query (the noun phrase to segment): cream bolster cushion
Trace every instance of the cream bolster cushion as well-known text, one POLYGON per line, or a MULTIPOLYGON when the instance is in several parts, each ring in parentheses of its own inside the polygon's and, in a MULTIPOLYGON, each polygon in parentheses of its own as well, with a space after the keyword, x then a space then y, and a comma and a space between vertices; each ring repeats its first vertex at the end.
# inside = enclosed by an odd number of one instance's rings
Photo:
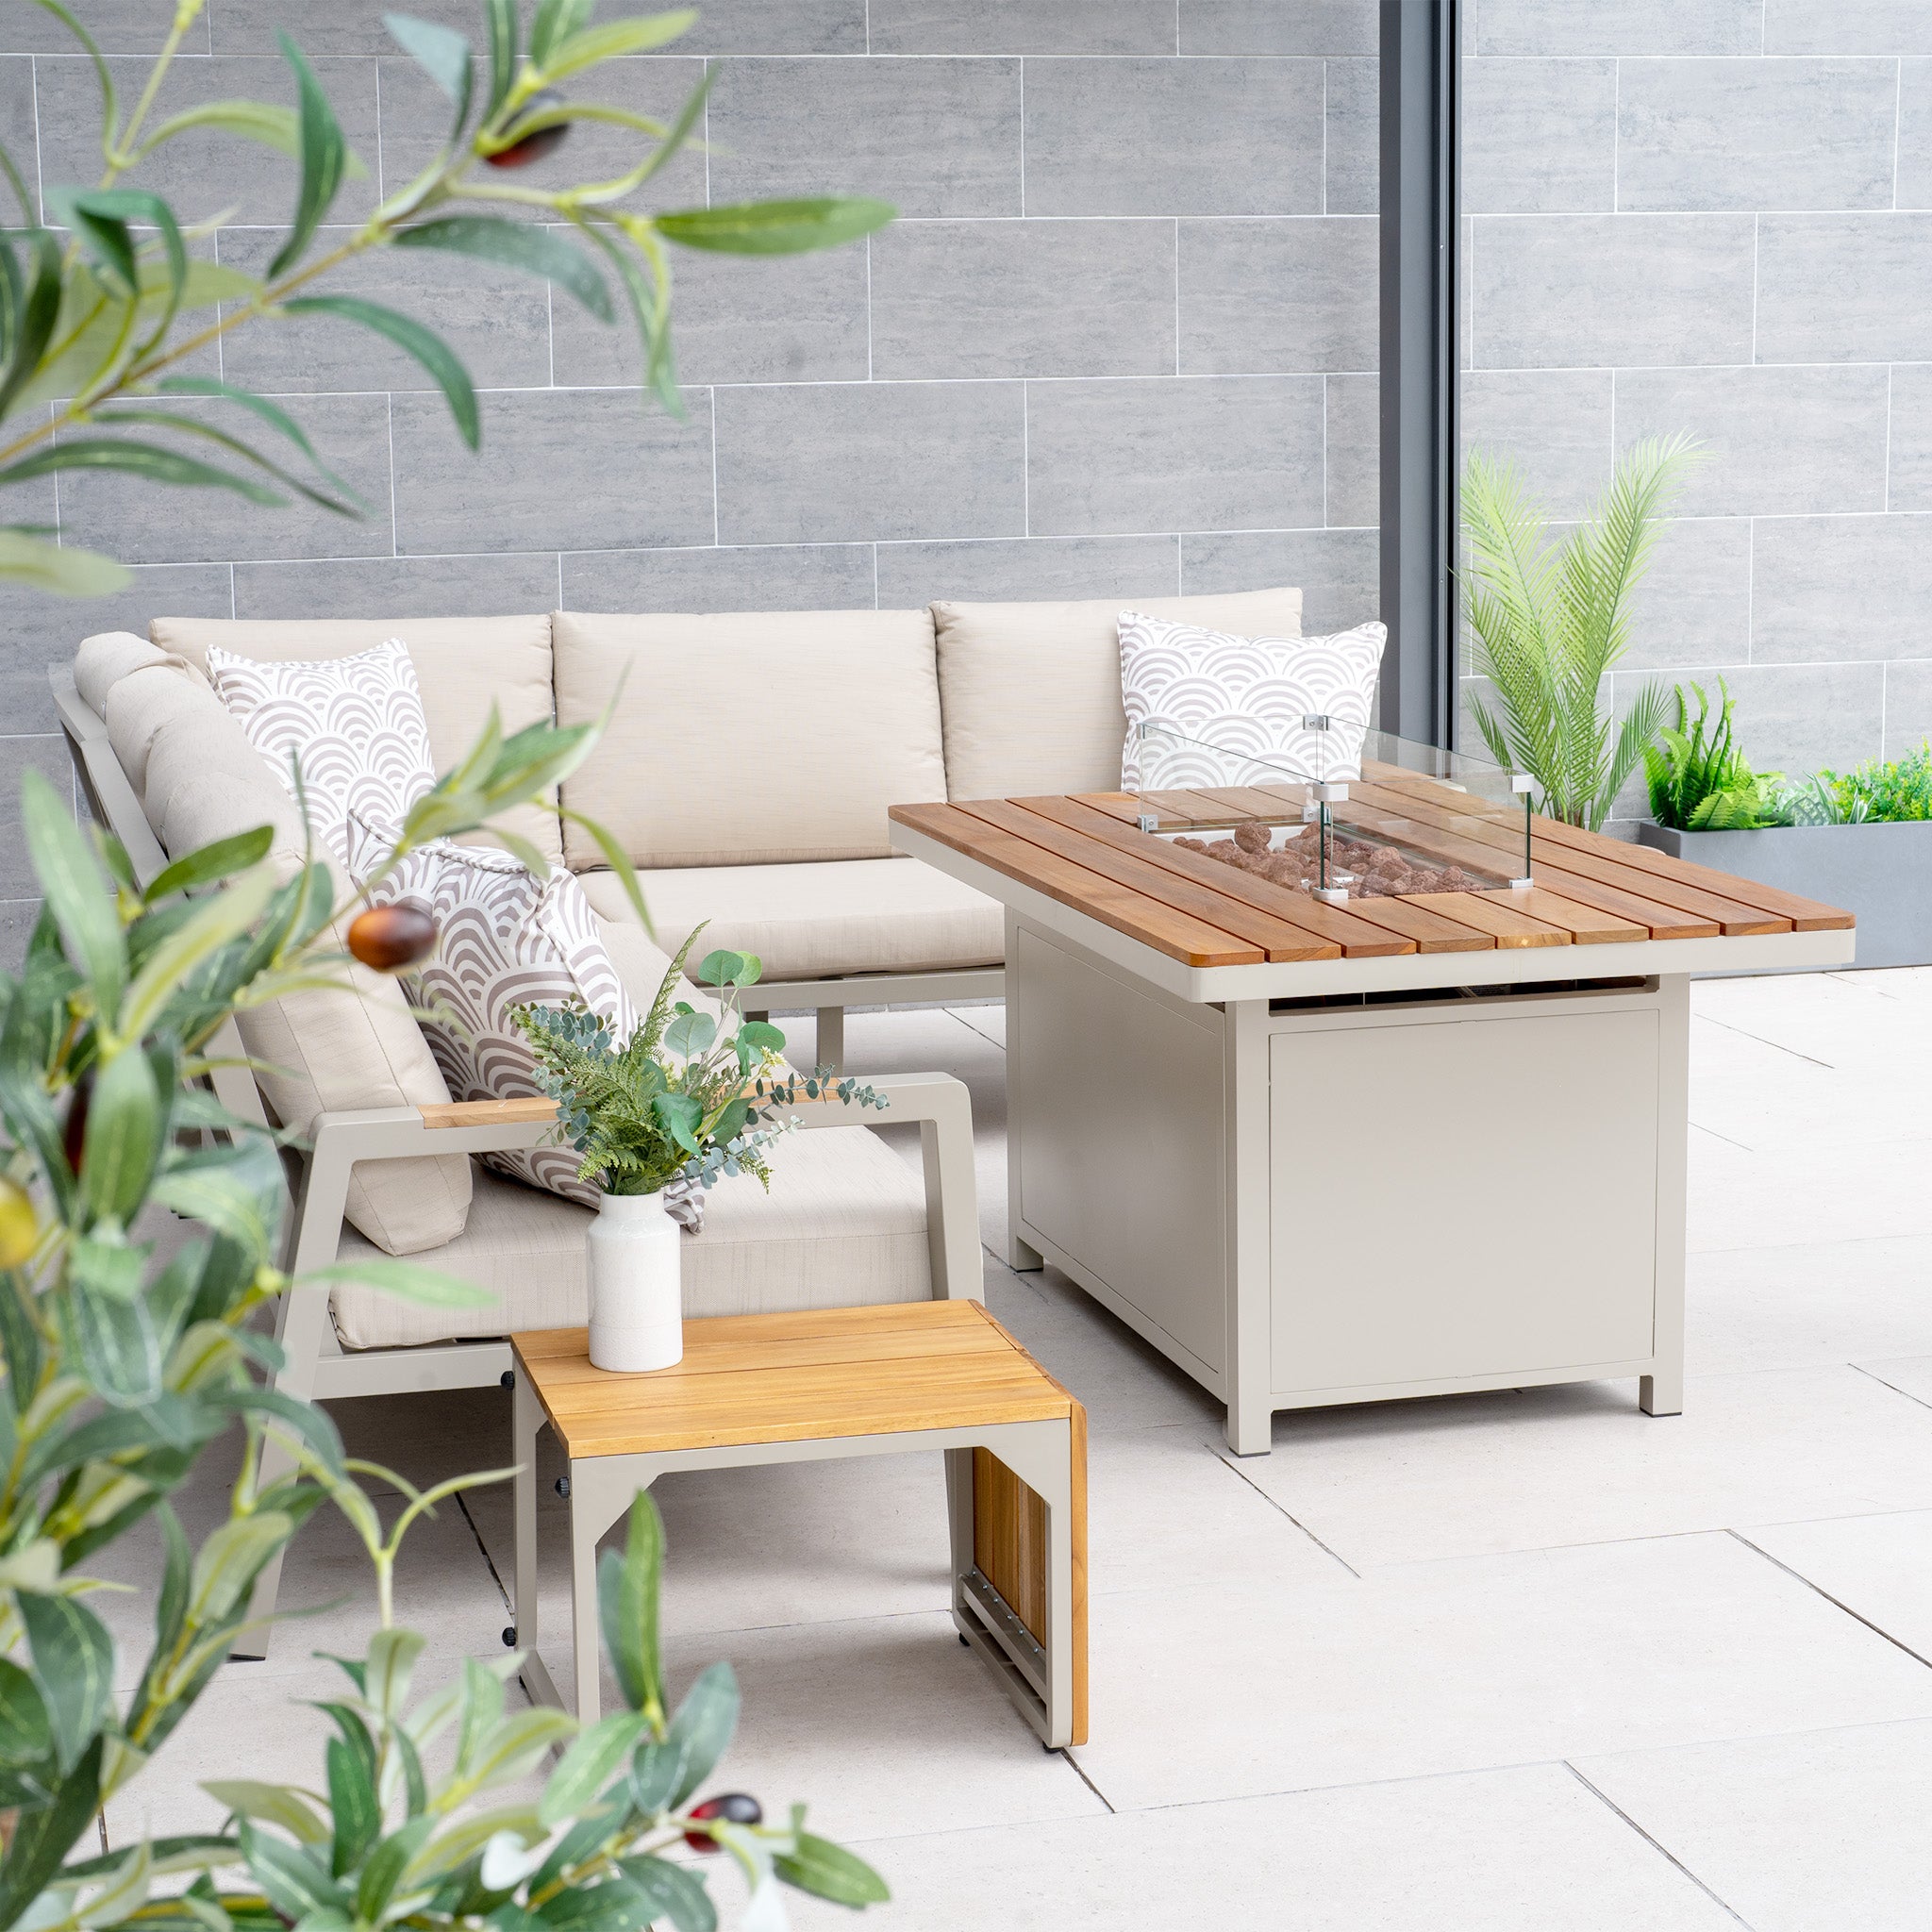
MULTIPOLYGON (((1117 625, 1125 600, 1115 598, 1075 602, 940 603, 934 606, 948 792, 954 800, 1108 791, 1118 784, 1124 722, 1117 625)), ((1296 588, 1134 601, 1132 608, 1234 633, 1293 637, 1301 632, 1301 591, 1296 588)))
MULTIPOLYGON (((118 758, 138 737, 142 747, 142 796, 148 821, 171 858, 267 823, 276 831, 274 857, 286 867, 299 862, 304 838, 291 800, 197 670, 179 663, 150 663, 121 679, 106 692, 106 715, 118 758)), ((409 1107, 448 1101, 448 1091, 398 984, 357 966, 350 971, 354 990, 295 992, 237 1016, 244 1050, 258 1061, 257 1082, 277 1122, 304 1135, 322 1110, 409 1107)), ((470 1198, 471 1164, 460 1155, 362 1164, 352 1172, 347 1217, 375 1245, 392 1255, 439 1247, 462 1230, 470 1198)))
MULTIPOLYGON (((554 618, 558 723, 587 724, 616 701, 607 737, 563 786, 563 804, 606 825, 636 866, 726 865, 886 857, 891 852, 886 810, 891 804, 941 800, 946 792, 931 613, 924 610, 605 616, 558 611, 554 618)), ((578 826, 566 824, 566 856, 574 871, 602 866, 603 855, 578 826)))
POLYGON ((1255 785, 1297 780, 1345 780, 1358 777, 1362 745, 1374 706, 1387 627, 1375 621, 1324 638, 1241 637, 1132 610, 1120 616, 1119 641, 1125 729, 1121 760, 1121 784, 1124 790, 1255 785), (1310 715, 1327 718, 1327 727, 1307 725, 1310 715), (1147 727, 1174 735, 1142 739, 1147 727))
MULTIPOLYGON (((436 772, 455 767, 481 733, 494 705, 505 735, 553 718, 551 633, 548 614, 505 617, 281 621, 155 617, 148 627, 152 641, 206 673, 210 647, 267 662, 330 659, 356 656, 400 636, 407 643, 417 680, 436 772)), ((563 858, 554 793, 504 815, 506 828, 529 840, 548 860, 563 858)), ((479 833, 474 842, 491 842, 479 833)))
POLYGON ((105 716, 106 696, 114 684, 135 670, 161 664, 192 672, 187 661, 131 632, 111 632, 92 635, 82 641, 75 658, 74 674, 79 696, 98 715, 105 716))

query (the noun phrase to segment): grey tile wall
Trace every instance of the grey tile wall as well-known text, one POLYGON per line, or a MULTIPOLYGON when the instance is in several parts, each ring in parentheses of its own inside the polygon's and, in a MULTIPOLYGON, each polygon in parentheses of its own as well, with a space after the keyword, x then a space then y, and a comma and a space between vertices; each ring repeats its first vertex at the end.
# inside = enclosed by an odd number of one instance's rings
POLYGON ((1795 771, 1899 753, 1932 731, 1932 8, 1923 0, 1475 0, 1474 53, 1464 63, 1464 161, 1469 224, 1463 440, 1510 456, 1555 517, 1578 517, 1638 437, 1686 430, 1706 444, 1631 611, 1630 649, 1616 682, 1622 703, 1647 680, 1725 680, 1736 698, 1742 746, 1760 767, 1795 771))

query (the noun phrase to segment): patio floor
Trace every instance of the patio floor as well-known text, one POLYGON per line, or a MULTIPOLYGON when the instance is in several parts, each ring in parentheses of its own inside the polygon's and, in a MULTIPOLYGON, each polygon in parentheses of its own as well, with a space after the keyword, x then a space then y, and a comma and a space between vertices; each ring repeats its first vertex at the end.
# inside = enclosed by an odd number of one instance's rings
MULTIPOLYGON (((1212 1402, 1063 1279, 986 1264, 989 1305, 1089 1406, 1091 1432, 1092 1742, 1064 1755, 1043 1753, 945 1616, 943 1496, 936 1459, 906 1458, 668 1477, 658 1490, 672 1545, 665 1617, 674 1682, 725 1656, 743 1680, 746 1717, 724 1780, 779 1807, 808 1798, 815 1826, 864 1849, 897 1894, 867 1921, 924 1932, 1246 1924, 1296 1932, 1901 1932, 1931 1924, 1924 1851, 1932 1793, 1932 984, 1929 970, 1707 982, 1694 991, 1688 1402, 1682 1418, 1643 1418, 1627 1384, 1491 1394, 1277 1417, 1272 1457, 1233 1463, 1212 1402)), ((285 1607, 347 1602, 282 1630, 268 1662, 228 1667, 156 1766, 113 1807, 108 1839, 213 1822, 195 1779, 246 1774, 318 1782, 322 1719, 301 1704, 332 1679, 311 1653, 361 1647, 374 1596, 340 1523, 318 1516, 290 1558, 285 1607)), ((425 1679, 499 1647, 508 1563, 508 1496, 483 1490, 416 1534, 398 1579, 398 1615, 431 1634, 425 1679)), ((847 1040, 859 1071, 946 1067, 974 1085, 985 1233, 996 1250, 1004 1215, 1001 1009, 855 1015, 847 1040)), ((491 1391, 335 1405, 351 1446, 424 1480, 508 1459, 508 1398, 491 1391)), ((563 1629, 569 1585, 546 1470, 545 1623, 563 1629)), ((1509 1203, 1472 1202, 1465 1239, 1507 1232, 1509 1203)), ((849 1914, 804 1903, 797 1924, 851 1924, 849 1914)), ((143 1622, 138 1595, 114 1607, 123 1628, 143 1622)))

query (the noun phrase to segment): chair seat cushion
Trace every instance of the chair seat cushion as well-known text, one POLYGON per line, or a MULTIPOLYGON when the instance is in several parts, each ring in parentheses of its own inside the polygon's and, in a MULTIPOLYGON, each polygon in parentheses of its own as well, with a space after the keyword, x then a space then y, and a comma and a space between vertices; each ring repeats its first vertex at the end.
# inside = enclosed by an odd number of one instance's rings
MULTIPOLYGON (((758 955, 767 979, 808 979, 858 973, 908 972, 999 964, 1004 951, 1003 910, 998 902, 909 858, 654 870, 638 874, 660 941, 675 946, 699 921, 709 921, 701 948, 722 947, 758 955)), ((614 874, 605 872, 581 874, 586 892, 598 915, 616 924, 633 918, 614 874)))
MULTIPOLYGON (((931 1296, 924 1186, 916 1171, 866 1127, 802 1129, 784 1138, 773 1152, 774 1177, 769 1196, 750 1175, 724 1179, 708 1194, 704 1232, 682 1238, 684 1310, 693 1317, 915 1301, 931 1296)), ((584 1238, 592 1211, 479 1169, 464 1232, 441 1248, 420 1257, 425 1266, 476 1284, 495 1298, 493 1310, 448 1310, 404 1302, 372 1287, 338 1284, 332 1294, 337 1331, 347 1348, 395 1346, 584 1324, 588 1319, 584 1238)), ((341 1262, 374 1258, 379 1251, 346 1228, 338 1252, 341 1262)))

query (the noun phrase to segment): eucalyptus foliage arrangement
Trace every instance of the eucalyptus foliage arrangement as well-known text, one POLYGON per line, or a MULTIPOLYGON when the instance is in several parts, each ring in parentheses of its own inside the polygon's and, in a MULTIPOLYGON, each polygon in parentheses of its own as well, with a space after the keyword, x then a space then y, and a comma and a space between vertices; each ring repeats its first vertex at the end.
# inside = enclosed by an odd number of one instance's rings
POLYGON ((540 1082, 559 1105, 558 1134, 582 1155, 578 1177, 616 1195, 651 1195, 680 1180, 708 1189, 723 1174, 751 1174, 769 1189, 771 1173, 763 1152, 792 1124, 781 1111, 798 1101, 834 1094, 847 1105, 886 1108, 890 1101, 874 1089, 823 1068, 797 1076, 781 1058, 786 1036, 767 1022, 743 1020, 739 1012, 742 992, 762 974, 758 956, 727 950, 710 952, 696 974, 722 1009, 716 1018, 677 996, 688 955, 703 929, 702 924, 687 937, 664 975, 651 1008, 627 1041, 617 1041, 602 1018, 578 1008, 524 1006, 514 1013, 538 1062, 540 1082))
MULTIPOLYGON (((397 309, 325 288, 330 273, 376 248, 430 249, 486 259, 547 280, 605 323, 625 307, 641 336, 646 392, 679 413, 670 327, 671 275, 665 246, 777 256, 835 245, 879 228, 894 211, 877 200, 826 198, 662 211, 637 201, 699 127, 709 75, 669 124, 578 94, 608 60, 664 48, 697 20, 691 9, 590 24, 596 0, 539 0, 525 36, 516 0, 480 0, 483 53, 454 28, 398 13, 385 16, 390 33, 450 102, 448 131, 433 159, 336 246, 317 253, 314 242, 346 176, 366 171, 349 148, 315 71, 285 32, 279 42, 298 83, 296 108, 242 98, 206 102, 157 120, 160 87, 204 0, 175 0, 171 30, 137 98, 124 113, 108 62, 63 0, 32 0, 62 22, 92 62, 101 96, 103 171, 94 186, 48 185, 48 226, 15 159, 0 145, 0 168, 21 210, 21 227, 0 231, 0 487, 77 470, 120 472, 154 483, 225 490, 257 504, 281 505, 294 494, 350 517, 363 508, 282 405, 181 365, 244 325, 323 316, 375 332, 415 359, 443 394, 461 437, 474 450, 482 433, 474 385, 459 359, 434 332, 397 309), (191 256, 189 244, 220 225, 220 210, 181 212, 140 181, 141 167, 180 135, 210 128, 298 158, 295 210, 264 278, 191 256), (610 177, 555 190, 525 185, 515 171, 557 148, 579 122, 619 127, 636 137, 636 159, 610 177)), ((104 594, 127 580, 113 558, 56 541, 43 525, 0 523, 0 577, 71 595, 104 594)))
POLYGON ((1661 528, 1699 447, 1682 436, 1641 441, 1624 453, 1592 515, 1559 542, 1550 539, 1548 513, 1530 500, 1516 467, 1476 450, 1468 458, 1461 492, 1462 533, 1467 554, 1461 585, 1474 669, 1492 682, 1498 706, 1472 701, 1475 721, 1495 760, 1536 779, 1544 814, 1591 830, 1601 828, 1623 787, 1665 723, 1667 695, 1647 685, 1618 722, 1608 702, 1607 679, 1628 644, 1630 594, 1648 569, 1661 528))

